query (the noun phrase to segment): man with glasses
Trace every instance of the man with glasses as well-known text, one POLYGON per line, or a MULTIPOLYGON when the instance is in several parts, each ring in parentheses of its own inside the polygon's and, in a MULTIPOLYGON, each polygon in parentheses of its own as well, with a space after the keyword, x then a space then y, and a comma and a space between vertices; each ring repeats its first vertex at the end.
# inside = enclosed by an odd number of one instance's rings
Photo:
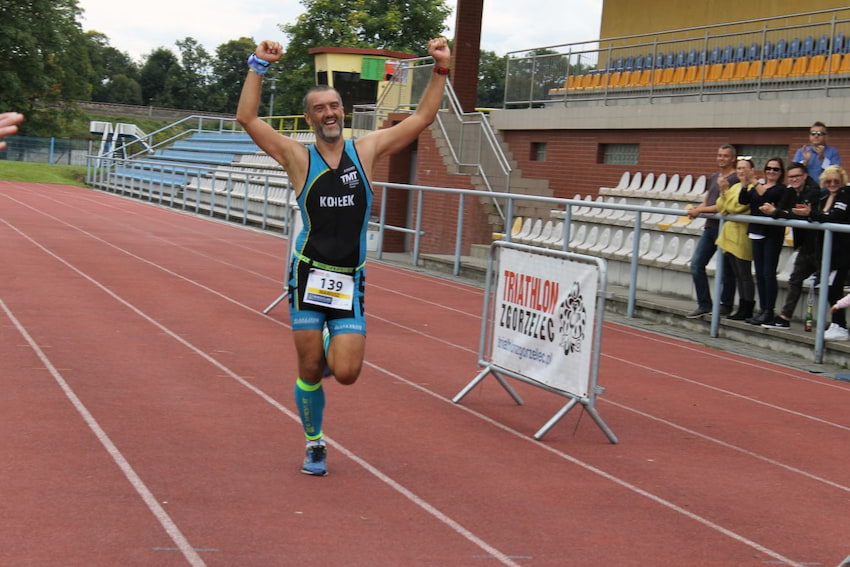
POLYGON ((802 163, 806 168, 810 179, 815 180, 819 180, 821 174, 825 168, 831 165, 840 165, 841 161, 839 153, 835 147, 827 145, 828 134, 826 125, 822 122, 818 121, 813 124, 809 130, 809 143, 803 146, 797 150, 792 161, 802 163))
MULTIPOLYGON (((690 264, 697 297, 697 308, 685 316, 689 318, 698 318, 712 311, 712 301, 706 267, 717 249, 716 242, 719 230, 719 219, 707 219, 690 264)), ((735 171, 736 155, 736 148, 728 143, 718 149, 716 159, 719 171, 712 174, 707 184, 707 188, 700 205, 687 211, 689 217, 696 218, 703 213, 718 213, 716 202, 720 193, 719 178, 724 177, 729 187, 739 182, 735 171)), ((726 255, 721 255, 721 259, 724 263, 721 291, 721 315, 727 315, 732 312, 735 293, 735 279, 732 265, 726 255)))
MULTIPOLYGON (((771 321, 765 321, 761 327, 784 330, 790 328, 790 321, 802 291, 802 282, 819 271, 820 259, 818 236, 816 231, 793 227, 793 245, 797 252, 789 281, 789 287, 785 302, 779 314, 771 321)), ((764 203, 759 210, 765 215, 783 219, 802 220, 808 219, 812 210, 812 205, 820 200, 820 187, 807 174, 805 166, 797 161, 789 164, 786 176, 786 187, 778 204, 764 203)))

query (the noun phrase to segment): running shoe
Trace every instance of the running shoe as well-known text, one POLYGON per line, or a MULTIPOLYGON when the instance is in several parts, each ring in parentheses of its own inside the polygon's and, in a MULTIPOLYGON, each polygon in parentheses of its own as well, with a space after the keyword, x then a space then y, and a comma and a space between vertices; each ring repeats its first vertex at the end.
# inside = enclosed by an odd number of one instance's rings
POLYGON ((840 326, 838 324, 832 323, 829 328, 825 331, 824 336, 824 340, 839 341, 845 341, 850 339, 850 334, 847 329, 840 326))
POLYGON ((790 329, 790 321, 783 318, 777 315, 773 320, 774 321, 763 323, 761 326, 764 328, 786 330, 790 329))
POLYGON ((305 459, 301 471, 302 473, 314 476, 327 476, 326 455, 326 448, 324 444, 313 444, 307 446, 305 459))

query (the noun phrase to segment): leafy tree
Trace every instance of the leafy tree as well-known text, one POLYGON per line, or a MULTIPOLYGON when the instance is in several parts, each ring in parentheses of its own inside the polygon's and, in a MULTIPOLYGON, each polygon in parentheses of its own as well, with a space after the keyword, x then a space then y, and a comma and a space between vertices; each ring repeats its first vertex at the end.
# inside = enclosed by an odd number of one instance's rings
POLYGON ((76 0, 31 0, 27 2, 0 2, 0 96, 0 109, 18 111, 27 114, 27 120, 21 129, 24 134, 49 134, 62 126, 63 114, 71 115, 76 111, 73 106, 61 111, 50 110, 51 106, 66 100, 88 99, 91 92, 92 72, 81 28, 76 19, 80 12, 76 0))
POLYGON ((93 71, 92 100, 102 102, 112 102, 128 104, 141 104, 141 91, 138 83, 139 71, 137 66, 132 60, 129 55, 109 45, 109 40, 107 36, 99 32, 88 30, 85 34, 86 40, 86 47, 93 71), (115 84, 116 80, 120 80, 120 84, 115 84))
POLYGON ((310 47, 356 47, 379 48, 412 53, 426 53, 428 40, 440 34, 445 29, 444 20, 451 11, 442 0, 335 0, 301 0, 306 11, 300 15, 295 23, 282 25, 281 29, 289 38, 286 56, 282 59, 279 72, 287 86, 279 96, 286 113, 302 113, 301 100, 305 91, 315 84, 312 56, 307 52, 310 47))
POLYGON ((247 72, 246 62, 247 56, 255 50, 256 44, 253 39, 245 37, 223 43, 216 48, 216 57, 213 63, 213 80, 212 89, 214 97, 220 97, 216 100, 211 100, 210 110, 224 112, 235 112, 237 108, 242 86, 247 72))
POLYGON ((170 50, 164 47, 159 47, 145 57, 140 73, 140 84, 143 104, 150 104, 160 106, 169 106, 171 101, 167 93, 166 85, 172 68, 179 65, 177 58, 170 50))
POLYGON ((507 56, 499 56, 493 51, 480 50, 479 73, 479 78, 477 88, 477 106, 482 107, 494 108, 502 106, 504 101, 505 78, 507 65, 507 56))

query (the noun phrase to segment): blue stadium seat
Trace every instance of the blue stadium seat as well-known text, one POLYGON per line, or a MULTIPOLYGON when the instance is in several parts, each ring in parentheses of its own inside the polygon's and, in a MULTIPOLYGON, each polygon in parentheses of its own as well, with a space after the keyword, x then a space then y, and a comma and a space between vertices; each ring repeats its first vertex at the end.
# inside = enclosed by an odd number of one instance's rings
POLYGON ((772 58, 780 59, 786 57, 787 43, 785 39, 781 39, 776 42, 776 44, 772 54, 772 58))
POLYGON ((825 55, 829 54, 829 37, 824 34, 818 40, 814 50, 814 55, 825 55))
POLYGON ((802 42, 800 50, 800 56, 804 56, 808 57, 813 54, 814 46, 814 39, 810 36, 806 36, 802 42))
POLYGON ((836 34, 831 46, 832 50, 832 53, 842 53, 846 50, 845 40, 845 36, 840 32, 836 34))
POLYGON ((681 67, 685 66, 686 57, 686 53, 684 51, 680 51, 676 56, 675 66, 677 67, 681 67))
POLYGON ((708 59, 708 54, 707 50, 704 49, 699 52, 697 61, 697 65, 704 65, 707 63, 708 59))
POLYGON ((634 63, 634 57, 632 56, 627 56, 624 63, 623 70, 626 71, 630 71, 633 69, 634 63))
POLYGON ((647 69, 653 69, 655 66, 654 56, 652 53, 648 53, 644 58, 644 68, 647 69))
POLYGON ((720 62, 721 56, 721 51, 719 47, 714 47, 711 51, 708 56, 707 64, 715 64, 720 62))
POLYGON ((773 50, 774 52, 774 46, 772 42, 766 41, 764 44, 762 52, 762 60, 766 60, 774 57, 773 50))
POLYGON ((619 72, 623 71, 624 65, 624 60, 622 56, 621 56, 616 59, 614 67, 614 72, 619 72))
POLYGON ((732 62, 733 54, 733 47, 730 45, 724 48, 721 60, 720 62, 724 64, 732 62))
POLYGON ((688 53, 686 61, 686 65, 689 66, 693 66, 697 64, 697 53, 695 49, 691 49, 688 53))
POLYGON ((735 48, 733 57, 732 62, 739 63, 744 61, 746 57, 746 47, 742 44, 740 44, 735 48))
POLYGON ((749 48, 747 52, 746 59, 748 61, 754 61, 760 59, 760 49, 757 43, 753 42, 749 48))
POLYGON ((656 56, 655 64, 655 68, 659 69, 664 67, 664 54, 659 52, 656 56))
POLYGON ((798 37, 793 37, 789 45, 787 53, 787 57, 794 58, 801 56, 800 55, 801 40, 798 37))
POLYGON ((644 61, 642 55, 641 57, 640 55, 635 57, 633 64, 633 70, 636 71, 641 71, 643 68, 644 61))
POLYGON ((667 68, 671 68, 675 66, 675 52, 671 52, 666 55, 665 60, 664 67, 667 68))

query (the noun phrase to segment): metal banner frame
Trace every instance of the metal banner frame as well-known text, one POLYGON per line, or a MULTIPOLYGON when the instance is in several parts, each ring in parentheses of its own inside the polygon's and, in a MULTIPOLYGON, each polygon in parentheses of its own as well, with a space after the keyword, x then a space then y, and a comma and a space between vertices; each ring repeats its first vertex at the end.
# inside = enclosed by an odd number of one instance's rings
POLYGON ((303 225, 300 213, 300 208, 297 203, 293 204, 287 201, 289 210, 289 220, 285 225, 285 229, 288 228, 289 232, 287 243, 287 251, 284 268, 283 291, 276 299, 263 310, 263 314, 267 314, 288 296, 288 286, 290 278, 290 269, 292 261, 292 254, 295 240, 300 232, 303 225))
POLYGON ((596 397, 604 391, 598 384, 598 375, 602 330, 607 292, 607 262, 603 259, 581 254, 541 248, 504 241, 496 241, 491 245, 482 311, 482 318, 478 358, 478 365, 484 369, 452 399, 453 403, 459 403, 466 395, 489 375, 493 376, 518 405, 523 405, 523 400, 511 386, 505 377, 509 377, 564 397, 571 400, 534 434, 534 438, 539 440, 573 408, 577 405, 581 405, 613 445, 618 443, 618 439, 600 416, 596 408, 596 397), (502 248, 515 250, 532 254, 560 258, 587 264, 594 264, 597 270, 597 285, 595 314, 593 322, 588 388, 587 396, 555 388, 531 377, 523 375, 499 365, 492 360, 492 353, 488 347, 492 342, 495 319, 495 301, 491 302, 491 297, 495 294, 500 273, 497 269, 501 256, 499 252, 502 248))

